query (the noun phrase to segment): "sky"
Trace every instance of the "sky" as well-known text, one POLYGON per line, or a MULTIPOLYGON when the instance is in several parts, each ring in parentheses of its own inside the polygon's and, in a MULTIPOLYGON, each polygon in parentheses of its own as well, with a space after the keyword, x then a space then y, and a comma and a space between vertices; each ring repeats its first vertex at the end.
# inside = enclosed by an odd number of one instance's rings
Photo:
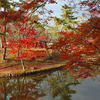
MULTIPOLYGON (((68 2, 67 0, 56 0, 60 2, 57 2, 57 4, 48 4, 47 3, 46 8, 50 10, 50 9, 53 10, 53 16, 56 16, 60 17, 61 13, 61 9, 62 7, 61 6, 65 4, 66 4, 67 6, 68 2)), ((76 16, 80 15, 78 14, 80 13, 76 14, 74 15, 76 16)), ((80 14, 81 16, 81 13, 80 14)))
MULTIPOLYGON (((56 5, 56 3, 54 4, 46 4, 46 6, 44 6, 48 9, 46 10, 52 10, 54 12, 50 15, 52 16, 54 16, 61 17, 59 16, 63 13, 61 13, 61 9, 62 7, 61 6, 65 4, 67 4, 69 3, 67 2, 72 0, 56 0, 58 1, 56 5)), ((82 16, 82 12, 78 12, 80 13, 74 13, 74 15, 75 17, 82 16)), ((51 20, 50 23, 49 21, 50 26, 54 24, 51 20)), ((75 0, 76 4, 78 2, 76 1, 81 1, 79 0, 75 0)), ((18 2, 20 0, 13 0, 18 2)), ((68 6, 69 6, 70 5, 68 5, 68 6)), ((74 10, 75 10, 75 9, 74 8, 74 10)))
MULTIPOLYGON (((61 13, 62 15, 61 11, 62 5, 66 4, 67 6, 68 2, 67 0, 56 0, 60 2, 57 2, 57 4, 46 4, 46 6, 45 6, 48 10, 52 10, 53 12, 52 16, 60 17, 61 13)), ((78 13, 74 13, 74 15, 75 17, 82 16, 82 12, 78 13)), ((52 22, 51 21, 51 23, 52 23, 52 22)))
MULTIPOLYGON (((56 5, 56 3, 54 4, 46 4, 46 6, 45 6, 48 10, 52 10, 53 12, 52 16, 55 16, 60 17, 61 13, 61 6, 65 4, 68 4, 68 1, 72 1, 70 0, 56 0, 58 1, 56 5)), ((77 13, 76 12, 75 17, 77 16, 81 16, 82 13, 77 13)), ((18 0, 13 0, 16 1, 20 1, 18 0)), ((77 0, 76 1, 77 3, 77 0)), ((79 1, 80 1, 81 0, 79 0, 79 1)))

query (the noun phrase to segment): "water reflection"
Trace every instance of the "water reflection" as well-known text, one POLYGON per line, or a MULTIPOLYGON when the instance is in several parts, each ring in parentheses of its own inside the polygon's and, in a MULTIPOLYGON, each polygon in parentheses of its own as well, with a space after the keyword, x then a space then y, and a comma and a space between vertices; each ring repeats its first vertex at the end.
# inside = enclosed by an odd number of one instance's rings
POLYGON ((27 78, 22 77, 24 78, 19 78, 7 80, 5 80, 1 82, 0 83, 0 93, 1 91, 0 96, 0 100, 35 100, 40 97, 47 95, 44 93, 43 92, 41 88, 38 83, 42 81, 42 79, 38 80, 36 80, 31 77, 32 78, 29 78, 25 77, 27 78))
POLYGON ((75 78, 74 74, 68 72, 64 70, 65 71, 59 71, 54 73, 50 76, 47 77, 46 80, 48 83, 48 85, 47 85, 50 92, 51 95, 52 93, 53 98, 54 98, 58 97, 59 99, 60 100, 71 100, 72 94, 76 94, 74 93, 78 92, 74 90, 69 87, 75 86, 81 83, 77 80, 75 80, 75 78))
POLYGON ((75 79, 78 75, 79 77, 78 73, 74 73, 74 74, 69 71, 63 70, 61 71, 56 71, 52 73, 46 74, 37 75, 33 76, 24 77, 8 79, 0 79, 0 100, 81 100, 94 100, 94 96, 95 98, 95 100, 100 100, 100 94, 99 96, 100 90, 99 83, 100 79, 98 78, 100 78, 99 74, 100 72, 97 72, 97 70, 93 71, 94 73, 94 74, 92 73, 93 76, 89 78, 85 79, 81 77, 76 79, 75 79))

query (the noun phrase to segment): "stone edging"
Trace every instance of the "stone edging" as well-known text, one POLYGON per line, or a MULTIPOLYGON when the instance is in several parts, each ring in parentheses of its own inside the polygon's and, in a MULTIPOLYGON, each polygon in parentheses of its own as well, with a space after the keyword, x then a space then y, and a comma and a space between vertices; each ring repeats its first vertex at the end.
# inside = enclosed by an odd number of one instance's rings
POLYGON ((50 71, 48 72, 53 71, 55 71, 63 68, 65 65, 62 65, 62 66, 54 68, 46 69, 39 71, 26 72, 22 73, 16 73, 12 74, 14 73, 10 74, 2 74, 1 73, 0 78, 6 78, 17 77, 26 76, 38 74, 44 73, 50 71))

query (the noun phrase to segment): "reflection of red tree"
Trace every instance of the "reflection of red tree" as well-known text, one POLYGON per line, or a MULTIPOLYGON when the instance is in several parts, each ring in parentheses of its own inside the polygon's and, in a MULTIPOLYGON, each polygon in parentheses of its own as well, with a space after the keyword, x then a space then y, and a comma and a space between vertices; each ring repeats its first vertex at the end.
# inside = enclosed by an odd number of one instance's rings
POLYGON ((11 82, 12 81, 4 81, 0 87, 0 100, 4 100, 4 97, 10 100, 36 100, 36 99, 44 96, 47 94, 43 93, 43 91, 41 90, 41 86, 37 86, 37 82, 39 81, 35 80, 37 81, 33 80, 32 82, 30 81, 26 83, 25 84, 26 80, 24 79, 20 80, 18 79, 11 82), (9 98, 10 97, 7 98, 8 95, 13 96, 9 98))
MULTIPOLYGON (((22 86, 20 90, 21 90, 19 94, 17 93, 16 92, 17 91, 13 91, 16 93, 13 94, 17 94, 9 99, 11 100, 36 100, 37 98, 45 96, 46 94, 42 92, 39 93, 39 91, 36 87, 37 85, 30 83, 25 84, 24 86, 22 86)), ((41 87, 40 88, 41 90, 41 87)))
POLYGON ((3 100, 3 95, 4 94, 0 93, 0 100, 3 100))
POLYGON ((0 100, 3 100, 3 87, 0 87, 0 100))

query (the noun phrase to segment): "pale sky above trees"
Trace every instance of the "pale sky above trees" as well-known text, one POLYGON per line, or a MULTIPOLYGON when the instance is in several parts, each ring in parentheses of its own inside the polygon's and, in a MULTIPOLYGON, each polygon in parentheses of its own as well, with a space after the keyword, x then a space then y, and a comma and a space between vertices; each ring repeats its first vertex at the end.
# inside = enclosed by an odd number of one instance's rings
MULTIPOLYGON (((58 1, 57 4, 46 4, 46 8, 49 10, 52 10, 53 12, 52 16, 55 16, 60 17, 61 13, 61 5, 68 4, 68 0, 56 0, 58 1)), ((81 16, 81 13, 76 13, 75 16, 81 16)), ((13 0, 16 1, 20 1, 18 0, 13 0)), ((75 2, 77 3, 76 0, 75 2)), ((68 6, 70 6, 69 4, 68 6)))
MULTIPOLYGON (((50 15, 52 16, 61 17, 59 16, 63 13, 61 13, 61 9, 62 7, 61 6, 65 4, 66 4, 70 3, 68 2, 72 0, 57 0, 57 5, 56 3, 54 4, 46 4, 46 6, 44 6, 48 9, 46 10, 52 10, 54 12, 50 15)), ((74 13, 74 15, 75 17, 82 16, 82 12, 79 11, 79 13, 74 13)), ((49 24, 50 26, 54 25, 52 21, 50 21, 49 24)), ((80 0, 78 0, 79 1, 77 2, 78 1, 76 0, 74 0, 76 5, 76 3, 78 3, 80 0)), ((17 1, 18 2, 20 0, 14 0, 12 1, 17 1)), ((76 9, 72 9, 75 10, 76 12, 76 9)), ((70 6, 69 4, 68 6, 70 6)), ((79 9, 78 8, 78 10, 79 10, 79 9)))

